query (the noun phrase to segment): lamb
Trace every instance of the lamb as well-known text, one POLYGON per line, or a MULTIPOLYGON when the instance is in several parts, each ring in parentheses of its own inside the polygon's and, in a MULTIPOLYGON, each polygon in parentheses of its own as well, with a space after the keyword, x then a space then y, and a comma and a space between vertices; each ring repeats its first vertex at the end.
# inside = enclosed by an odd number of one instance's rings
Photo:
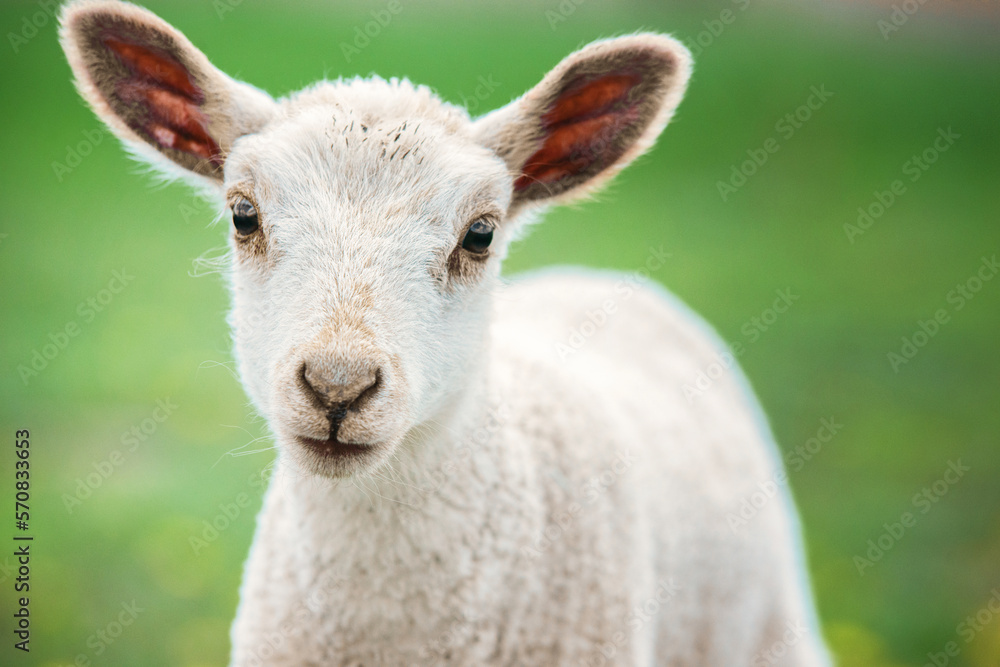
POLYGON ((766 422, 738 369, 724 375, 697 401, 687 401, 682 388, 716 359, 721 344, 706 325, 667 292, 634 277, 583 270, 548 271, 506 283, 499 270, 510 244, 547 206, 584 197, 649 148, 675 112, 691 74, 691 56, 669 36, 645 33, 594 42, 566 58, 521 98, 478 119, 407 80, 372 78, 320 82, 280 100, 220 72, 181 33, 142 7, 106 0, 71 2, 62 12, 60 37, 81 94, 130 151, 168 176, 183 178, 228 208, 234 348, 244 388, 273 431, 279 453, 249 556, 232 633, 231 665, 731 665, 813 666, 830 664, 814 614, 794 509, 786 496, 767 504, 744 530, 729 525, 742 499, 782 471, 766 422), (565 346, 569 332, 591 321, 582 345, 565 346))

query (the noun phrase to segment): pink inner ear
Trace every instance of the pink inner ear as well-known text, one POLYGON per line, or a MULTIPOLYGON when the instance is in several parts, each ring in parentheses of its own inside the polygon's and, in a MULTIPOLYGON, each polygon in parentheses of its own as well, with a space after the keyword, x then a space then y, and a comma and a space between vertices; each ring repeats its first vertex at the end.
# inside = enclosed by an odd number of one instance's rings
POLYGON ((630 94, 643 79, 638 74, 618 72, 575 83, 561 92, 550 110, 541 117, 544 137, 542 146, 526 162, 521 175, 515 182, 515 190, 524 190, 534 182, 551 183, 582 172, 597 163, 607 165, 614 161, 620 152, 616 139, 619 133, 639 119, 639 101, 630 99, 630 94))
POLYGON ((141 110, 129 123, 134 129, 142 131, 153 141, 163 148, 171 148, 188 153, 221 165, 221 149, 207 131, 208 120, 200 108, 205 99, 201 90, 193 83, 190 73, 177 59, 158 49, 125 40, 114 35, 106 35, 101 40, 130 71, 131 76, 116 82, 115 91, 121 100, 141 110))

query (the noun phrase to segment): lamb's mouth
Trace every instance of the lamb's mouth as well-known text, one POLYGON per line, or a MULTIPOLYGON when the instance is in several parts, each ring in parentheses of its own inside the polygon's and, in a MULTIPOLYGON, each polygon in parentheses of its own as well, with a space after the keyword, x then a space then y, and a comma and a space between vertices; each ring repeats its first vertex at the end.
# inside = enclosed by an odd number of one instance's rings
POLYGON ((317 439, 297 435, 296 440, 311 451, 326 458, 339 459, 357 458, 370 453, 374 449, 373 445, 346 443, 335 438, 325 439, 317 439))

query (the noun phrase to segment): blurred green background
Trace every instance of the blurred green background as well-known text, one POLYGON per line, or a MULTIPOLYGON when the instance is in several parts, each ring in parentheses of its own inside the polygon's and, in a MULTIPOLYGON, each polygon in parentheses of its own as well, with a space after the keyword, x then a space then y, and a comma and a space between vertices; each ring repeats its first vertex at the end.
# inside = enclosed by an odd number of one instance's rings
MULTIPOLYGON (((787 452, 806 445, 828 417, 843 427, 789 477, 806 527, 810 563, 826 636, 845 667, 924 665, 953 641, 960 652, 948 665, 1000 665, 1000 619, 986 606, 1000 585, 1000 344, 1000 279, 975 282, 983 260, 1000 254, 1000 42, 995 4, 927 2, 886 33, 894 11, 890 3, 722 1, 700 2, 402 2, 403 11, 348 60, 342 48, 387 3, 152 1, 146 5, 182 30, 222 69, 280 96, 320 78, 372 73, 408 77, 482 113, 520 95, 569 52, 592 39, 642 29, 672 32, 694 48, 697 68, 686 99, 658 146, 593 202, 556 211, 511 253, 508 274, 556 263, 634 270, 661 244, 672 257, 654 276, 705 316, 728 341, 743 343, 741 359, 787 452), (779 148, 724 200, 719 187, 772 137, 779 148), (859 235, 844 229, 882 198, 898 178, 906 190, 859 235), (895 370, 887 356, 915 337, 926 344, 895 370), (787 313, 768 317, 777 289, 799 296, 787 313), (860 574, 858 562, 881 537, 890 548, 860 574), (906 511, 917 518, 899 539, 882 535, 906 511), (942 308, 948 318, 927 341, 916 332, 942 308), (815 86, 833 94, 807 114, 802 110, 815 86), (938 482, 958 460, 970 470, 953 484, 938 482), (940 129, 959 135, 942 153, 932 148, 940 129), (907 162, 930 149, 926 171, 907 162)), ((239 580, 261 494, 260 474, 274 456, 232 371, 224 286, 217 275, 197 277, 192 260, 225 244, 212 212, 181 185, 154 186, 77 98, 51 20, 37 2, 5 2, 0 9, 3 167, 0 272, 3 280, 2 343, 3 504, 13 503, 13 432, 28 427, 33 440, 32 652, 24 657, 11 649, 12 556, 0 556, 1 664, 74 664, 209 666, 225 664, 239 580), (80 328, 35 377, 18 373, 72 321, 80 328), (197 548, 190 541, 229 508, 229 526, 197 548), (122 605, 134 603, 142 611, 115 637, 122 605), (118 294, 103 291, 122 270, 133 277, 118 294), (152 420, 159 399, 177 406, 163 423, 152 420)))

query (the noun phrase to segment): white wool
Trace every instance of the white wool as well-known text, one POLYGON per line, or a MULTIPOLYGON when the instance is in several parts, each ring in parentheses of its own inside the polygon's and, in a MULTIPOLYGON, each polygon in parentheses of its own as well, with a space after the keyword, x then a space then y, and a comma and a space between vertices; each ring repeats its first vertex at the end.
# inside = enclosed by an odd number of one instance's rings
POLYGON ((653 144, 682 98, 692 67, 687 49, 668 36, 641 34, 597 42, 570 56, 522 98, 478 120, 410 82, 373 78, 322 82, 280 101, 220 73, 180 33, 147 11, 120 2, 85 0, 64 9, 61 36, 81 93, 135 154, 233 204, 245 200, 259 216, 259 229, 244 236, 230 228, 233 338, 242 384, 275 433, 279 454, 246 568, 233 636, 232 665, 685 665, 817 667, 830 664, 815 620, 794 508, 782 491, 745 526, 731 525, 742 501, 782 470, 756 400, 734 367, 694 400, 683 392, 722 350, 713 333, 672 297, 629 276, 572 270, 539 274, 506 285, 498 276, 510 241, 545 205, 585 195, 653 144), (218 156, 183 147, 183 128, 161 125, 202 114, 218 156), (160 69, 116 61, 102 41, 109 33, 117 43, 139 44, 160 69), (463 238, 477 219, 496 227, 487 255, 463 249, 463 238), (147 112, 140 91, 163 85, 171 114, 147 112), (318 454, 353 445, 358 456, 318 454), (178 70, 201 92, 186 94, 178 70))

